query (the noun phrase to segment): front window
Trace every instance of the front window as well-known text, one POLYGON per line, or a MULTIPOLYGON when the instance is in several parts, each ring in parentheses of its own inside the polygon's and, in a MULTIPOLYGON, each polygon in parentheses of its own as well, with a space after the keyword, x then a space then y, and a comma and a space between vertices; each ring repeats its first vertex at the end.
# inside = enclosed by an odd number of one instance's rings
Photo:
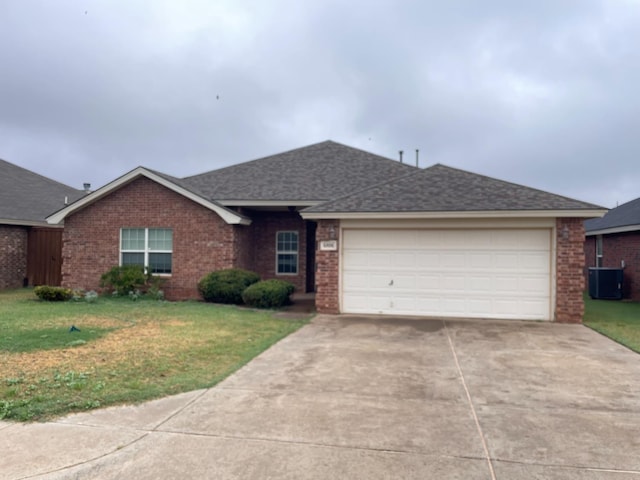
POLYGON ((603 239, 602 235, 597 235, 596 238, 596 267, 600 268, 601 266, 602 268, 603 260, 603 239))
POLYGON ((294 231, 286 231, 282 232, 278 232, 276 242, 276 270, 277 274, 289 274, 293 275, 298 273, 298 232, 294 231))
POLYGON ((121 231, 121 265, 140 265, 147 271, 154 274, 172 274, 172 251, 173 247, 172 236, 172 230, 165 228, 123 228, 121 231))

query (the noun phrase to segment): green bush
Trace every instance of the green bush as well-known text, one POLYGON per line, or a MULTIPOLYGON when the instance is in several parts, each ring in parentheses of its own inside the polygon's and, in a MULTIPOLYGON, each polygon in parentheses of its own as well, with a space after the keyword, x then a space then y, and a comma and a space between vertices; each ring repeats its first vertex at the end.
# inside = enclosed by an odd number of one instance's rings
POLYGON ((74 293, 71 289, 61 287, 49 286, 37 286, 34 290, 35 295, 39 298, 44 301, 67 301, 72 298, 74 293))
POLYGON ((243 301, 248 305, 258 308, 276 308, 290 303, 290 296, 294 290, 294 285, 286 281, 274 279, 257 282, 245 289, 242 295, 243 301))
POLYGON ((126 296, 132 293, 138 295, 141 293, 145 293, 150 290, 154 292, 158 291, 164 279, 145 272, 144 268, 139 265, 126 265, 122 266, 115 266, 101 276, 100 286, 108 291, 118 295, 126 296))
POLYGON ((249 286, 259 281, 260 277, 257 273, 241 269, 226 269, 212 272, 203 277, 198 283, 198 290, 205 301, 210 302, 230 304, 238 304, 242 303, 242 292, 249 286))

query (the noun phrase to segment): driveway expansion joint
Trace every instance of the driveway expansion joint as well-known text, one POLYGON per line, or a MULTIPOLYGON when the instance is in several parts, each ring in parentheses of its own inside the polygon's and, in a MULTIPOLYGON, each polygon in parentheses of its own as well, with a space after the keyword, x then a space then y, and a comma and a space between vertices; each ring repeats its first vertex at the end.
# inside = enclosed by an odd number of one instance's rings
POLYGON ((496 477, 488 447, 474 404, 460 365, 453 341, 447 326, 447 322, 443 320, 443 328, 446 333, 451 352, 463 387, 466 395, 467 399, 476 427, 479 436, 481 440, 483 450, 485 454, 485 457, 492 480, 497 480, 496 477))

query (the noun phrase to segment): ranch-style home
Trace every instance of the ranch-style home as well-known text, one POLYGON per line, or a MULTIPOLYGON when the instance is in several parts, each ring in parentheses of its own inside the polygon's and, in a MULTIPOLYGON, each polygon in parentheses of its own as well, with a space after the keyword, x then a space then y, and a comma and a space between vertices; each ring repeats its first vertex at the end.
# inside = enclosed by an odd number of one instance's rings
POLYGON ((176 178, 141 166, 51 215, 47 221, 57 225, 64 223, 62 283, 72 288, 98 289, 101 274, 117 264, 139 264, 166 278, 165 293, 169 299, 197 298, 197 280, 212 270, 235 267, 256 271, 264 278, 282 278, 294 283, 299 292, 315 292, 318 312, 541 320, 580 322, 583 314, 584 218, 604 216, 605 208, 438 164, 425 169, 328 141, 189 177, 176 178))

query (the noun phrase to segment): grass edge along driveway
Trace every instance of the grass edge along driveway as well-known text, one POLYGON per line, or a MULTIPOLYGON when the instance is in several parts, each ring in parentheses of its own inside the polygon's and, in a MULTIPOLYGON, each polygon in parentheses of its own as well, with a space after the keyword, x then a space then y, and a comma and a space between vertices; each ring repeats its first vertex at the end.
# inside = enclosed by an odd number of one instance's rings
POLYGON ((614 300, 594 300, 590 298, 585 293, 585 311, 583 323, 587 326, 636 352, 640 353, 640 303, 614 300))
POLYGON ((120 404, 140 402, 215 385, 259 354, 306 323, 308 319, 294 320, 275 318, 272 311, 261 311, 196 302, 162 302, 144 299, 134 302, 127 298, 99 298, 95 303, 79 302, 52 303, 39 301, 30 289, 0 291, 0 419, 24 421, 44 420, 69 413, 120 404))

